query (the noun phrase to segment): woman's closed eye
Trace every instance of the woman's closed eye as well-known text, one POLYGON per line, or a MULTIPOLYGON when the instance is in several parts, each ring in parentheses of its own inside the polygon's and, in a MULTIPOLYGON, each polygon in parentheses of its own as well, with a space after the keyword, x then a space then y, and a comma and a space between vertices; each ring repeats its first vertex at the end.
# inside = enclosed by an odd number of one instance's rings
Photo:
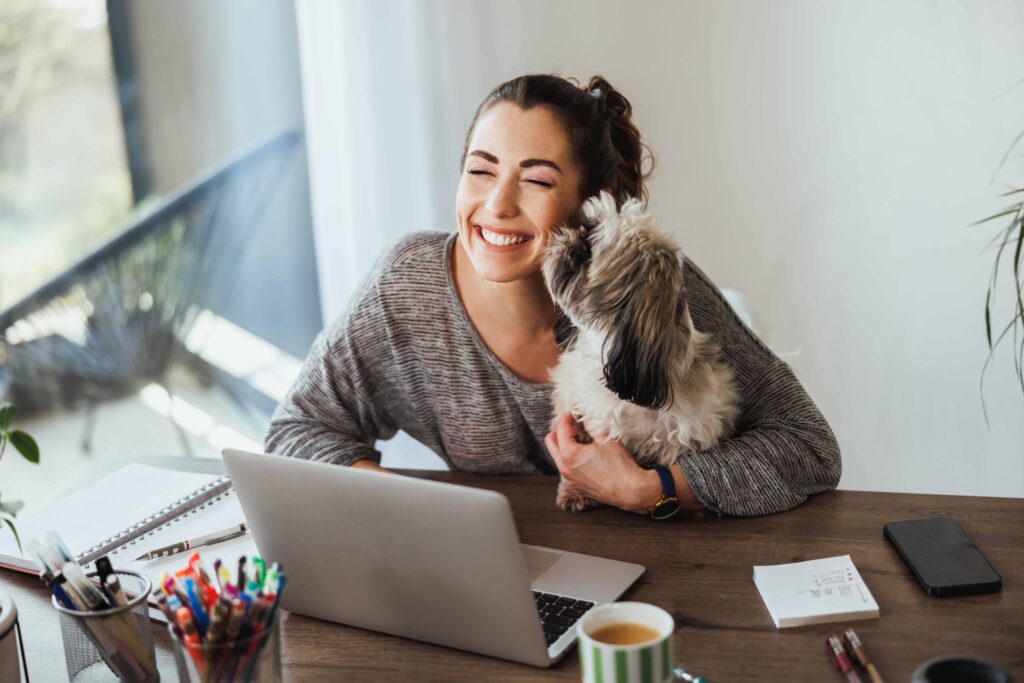
MULTIPOLYGON (((537 179, 526 179, 526 183, 527 182, 533 183, 537 185, 550 188, 554 186, 551 183, 537 179)), ((475 175, 494 175, 488 171, 475 169, 473 170, 468 170, 467 173, 475 175)))

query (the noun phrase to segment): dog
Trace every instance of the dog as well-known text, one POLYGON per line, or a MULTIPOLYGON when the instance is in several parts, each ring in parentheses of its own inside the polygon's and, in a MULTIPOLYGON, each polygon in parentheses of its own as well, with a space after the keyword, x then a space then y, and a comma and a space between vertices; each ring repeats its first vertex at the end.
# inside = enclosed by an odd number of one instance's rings
MULTIPOLYGON (((683 252, 672 240, 656 231, 652 218, 637 199, 628 198, 619 210, 611 193, 604 191, 583 203, 581 225, 560 227, 554 231, 543 257, 542 274, 552 298, 576 329, 551 376, 554 419, 567 412, 573 414, 578 441, 615 440, 622 444, 641 466, 669 465, 688 452, 710 448, 733 433, 739 415, 738 394, 732 369, 722 362, 720 347, 710 336, 694 329, 685 297, 683 252)), ((555 502, 564 510, 581 511, 597 503, 570 489, 562 480, 555 502)))

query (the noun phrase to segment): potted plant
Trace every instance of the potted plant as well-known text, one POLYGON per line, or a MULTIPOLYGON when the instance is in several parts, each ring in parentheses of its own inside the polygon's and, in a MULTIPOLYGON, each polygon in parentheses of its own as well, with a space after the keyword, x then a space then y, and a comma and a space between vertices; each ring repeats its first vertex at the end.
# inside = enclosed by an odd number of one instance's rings
MULTIPOLYGON (((40 455, 38 446, 33 438, 25 432, 11 429, 16 412, 15 406, 3 403, 0 407, 0 459, 1 461, 8 442, 27 460, 38 465, 40 455)), ((11 529, 20 550, 21 546, 14 521, 14 516, 23 505, 22 501, 12 501, 4 504, 0 498, 0 519, 11 529)))
MULTIPOLYGON (((1014 202, 995 214, 974 223, 979 225, 999 220, 1006 221, 989 244, 990 248, 997 248, 985 303, 985 331, 990 351, 982 370, 980 390, 983 390, 984 374, 996 348, 1008 334, 1012 333, 1015 373, 1024 393, 1024 188, 1012 187, 1000 196, 1014 202), (998 285, 999 267, 1005 256, 1013 254, 1008 266, 1013 272, 1003 276, 1009 278, 1013 285, 1007 289, 1013 304, 1013 312, 1008 322, 998 328, 993 340, 992 310, 998 285)), ((997 175, 1013 151, 1024 138, 1024 131, 1021 131, 1005 153, 996 171, 997 175)), ((982 392, 982 406, 987 424, 988 418, 982 392)))
MULTIPOLYGON (((17 609, 12 599, 0 590, 0 680, 22 681, 16 638, 21 638, 17 632, 17 609)), ((9 404, 1 404, 0 409, 0 460, 9 442, 26 460, 38 464, 40 455, 38 446, 33 438, 25 432, 12 429, 16 408, 9 404)), ((19 500, 6 503, 0 502, 0 518, 11 529, 20 550, 21 546, 14 521, 14 515, 23 505, 19 500)))

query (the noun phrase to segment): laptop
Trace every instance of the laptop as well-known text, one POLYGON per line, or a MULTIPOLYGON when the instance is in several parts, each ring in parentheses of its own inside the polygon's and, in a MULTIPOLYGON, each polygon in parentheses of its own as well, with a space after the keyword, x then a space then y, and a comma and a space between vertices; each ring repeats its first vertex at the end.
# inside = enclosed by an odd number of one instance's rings
MULTIPOLYGON (((281 605, 289 612, 542 667, 555 663, 575 644, 577 621, 593 607, 619 598, 643 573, 644 566, 520 543, 507 497, 493 491, 298 459, 225 449, 222 456, 261 557, 281 563, 289 581, 281 605)), ((567 514, 552 506, 551 515, 567 514)))

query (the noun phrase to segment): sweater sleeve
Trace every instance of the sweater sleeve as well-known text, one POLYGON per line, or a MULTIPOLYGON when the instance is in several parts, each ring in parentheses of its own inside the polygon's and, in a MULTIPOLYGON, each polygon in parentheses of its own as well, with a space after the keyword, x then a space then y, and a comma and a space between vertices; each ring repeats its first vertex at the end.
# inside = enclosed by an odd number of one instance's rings
POLYGON ((361 459, 381 460, 381 453, 374 447, 377 439, 390 439, 398 430, 383 408, 394 396, 389 369, 393 367, 391 347, 387 342, 386 281, 390 269, 395 266, 395 249, 380 259, 352 299, 348 311, 317 337, 295 382, 273 415, 265 439, 264 449, 269 453, 337 464, 349 465, 361 459))
POLYGON ((782 361, 746 327, 713 283, 688 259, 685 284, 694 327, 711 335, 721 345, 723 361, 734 369, 740 394, 741 413, 735 434, 712 448, 682 456, 678 462, 698 500, 710 510, 720 513, 749 516, 777 513, 797 506, 813 494, 836 488, 841 474, 841 461, 838 443, 827 422, 787 364, 782 361))

